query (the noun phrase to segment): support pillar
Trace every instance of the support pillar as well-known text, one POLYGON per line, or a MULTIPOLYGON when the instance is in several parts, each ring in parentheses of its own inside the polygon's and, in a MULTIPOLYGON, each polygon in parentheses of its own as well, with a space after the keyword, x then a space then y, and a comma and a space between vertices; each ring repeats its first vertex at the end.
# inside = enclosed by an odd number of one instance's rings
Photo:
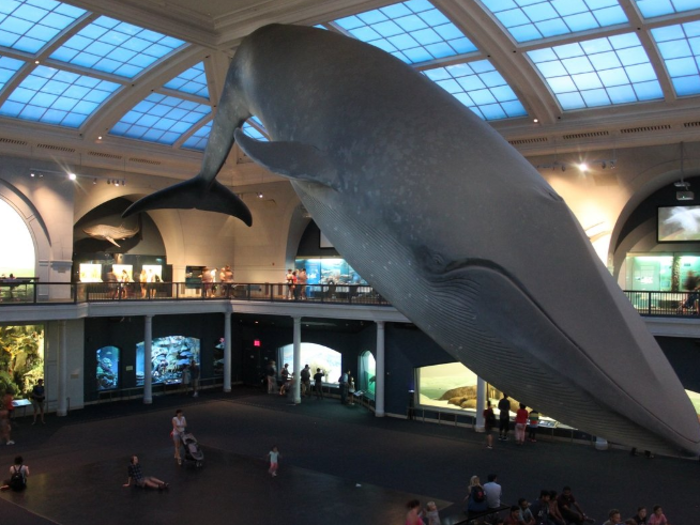
POLYGON ((375 417, 385 417, 385 329, 385 325, 384 321, 377 321, 376 354, 375 398, 375 417))
POLYGON ((477 377, 477 393, 476 414, 475 431, 480 433, 485 431, 485 422, 483 413, 486 408, 486 382, 481 377, 477 377))
POLYGON ((57 415, 62 417, 67 415, 67 361, 67 354, 68 350, 67 345, 67 336, 66 321, 63 320, 58 321, 59 333, 59 342, 58 377, 58 394, 57 415))
POLYGON ((293 389, 293 401, 296 405, 301 403, 300 389, 301 383, 300 379, 301 365, 301 317, 293 317, 293 372, 294 376, 293 389))
POLYGON ((143 400, 144 404, 152 404, 152 322, 153 316, 148 315, 145 316, 144 339, 144 387, 143 400))
POLYGON ((227 393, 231 392, 231 312, 226 311, 225 314, 224 348, 224 378, 223 391, 227 393))

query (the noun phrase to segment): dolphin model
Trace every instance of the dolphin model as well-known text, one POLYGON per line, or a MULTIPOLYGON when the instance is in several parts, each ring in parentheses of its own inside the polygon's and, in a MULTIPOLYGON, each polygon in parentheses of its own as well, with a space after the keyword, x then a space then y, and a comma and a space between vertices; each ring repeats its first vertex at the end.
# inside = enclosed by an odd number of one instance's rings
POLYGON ((100 240, 105 240, 113 244, 118 247, 121 247, 115 240, 124 240, 133 237, 140 231, 138 226, 134 229, 128 229, 121 225, 118 227, 109 226, 109 225, 100 224, 82 230, 90 237, 100 240))
POLYGON ((230 67, 199 174, 194 179, 145 198, 132 205, 124 214, 164 207, 206 208, 211 187, 219 210, 250 220, 235 201, 224 211, 215 178, 235 140, 246 154, 267 169, 289 178, 307 211, 350 264, 398 309, 456 359, 511 396, 563 422, 612 441, 658 452, 697 455, 700 451, 699 419, 677 376, 639 316, 596 255, 579 224, 559 195, 513 147, 455 98, 408 65, 371 46, 326 30, 271 24, 256 31, 243 40, 230 67), (273 141, 257 142, 242 133, 241 126, 253 114, 261 120, 273 141))

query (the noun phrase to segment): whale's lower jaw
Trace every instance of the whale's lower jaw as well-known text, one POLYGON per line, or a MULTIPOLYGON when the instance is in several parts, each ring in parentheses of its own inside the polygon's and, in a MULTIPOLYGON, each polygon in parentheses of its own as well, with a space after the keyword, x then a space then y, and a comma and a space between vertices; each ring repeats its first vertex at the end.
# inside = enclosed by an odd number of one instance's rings
POLYGON ((566 424, 611 441, 661 453, 697 455, 700 451, 700 426, 688 398, 667 362, 666 367, 670 373, 664 395, 668 400, 664 410, 655 411, 655 389, 627 392, 617 379, 632 377, 638 372, 645 376, 652 365, 644 360, 642 353, 632 345, 610 351, 630 353, 625 370, 613 369, 606 359, 594 359, 554 323, 546 308, 538 304, 512 279, 493 266, 467 265, 444 276, 432 276, 396 238, 366 222, 357 213, 345 212, 337 202, 329 204, 313 191, 295 184, 304 204, 324 232, 353 267, 399 310, 450 354, 483 378, 514 398, 566 424))

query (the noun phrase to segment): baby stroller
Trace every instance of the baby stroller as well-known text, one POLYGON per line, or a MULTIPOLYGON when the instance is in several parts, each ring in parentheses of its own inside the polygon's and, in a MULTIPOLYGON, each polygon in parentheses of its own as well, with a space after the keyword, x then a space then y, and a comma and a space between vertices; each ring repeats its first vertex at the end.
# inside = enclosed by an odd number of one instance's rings
POLYGON ((196 467, 200 467, 203 465, 204 455, 196 439, 190 432, 180 434, 180 438, 185 451, 184 460, 194 462, 196 467))

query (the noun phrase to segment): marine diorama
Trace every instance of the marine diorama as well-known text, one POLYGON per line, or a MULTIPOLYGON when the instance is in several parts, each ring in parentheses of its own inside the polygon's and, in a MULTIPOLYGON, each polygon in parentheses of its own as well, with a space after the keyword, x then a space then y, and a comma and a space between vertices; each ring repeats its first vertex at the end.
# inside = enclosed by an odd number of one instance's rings
MULTIPOLYGON (((169 384, 182 383, 182 372, 192 359, 200 365, 200 339, 178 335, 164 337, 153 339, 151 349, 152 357, 151 361, 152 377, 152 383, 162 383, 169 384)), ((144 342, 136 344, 136 383, 139 387, 144 384, 144 342)))
MULTIPOLYGON (((317 368, 321 369, 325 375, 322 383, 338 384, 338 379, 342 373, 341 360, 341 353, 324 346, 312 343, 301 343, 301 365, 302 369, 307 363, 310 366, 312 378, 316 372, 317 368)), ((281 348, 279 354, 281 357, 277 364, 278 372, 283 367, 284 363, 289 363, 289 371, 298 372, 293 370, 293 345, 289 344, 281 348)))
POLYGON ((44 325, 23 325, 21 326, 0 326, 0 396, 6 393, 11 393, 15 398, 27 397, 37 380, 44 377, 44 325))
POLYGON ((375 399, 376 387, 376 361, 373 354, 366 350, 361 356, 360 362, 359 379, 358 384, 360 389, 364 390, 364 395, 372 399, 375 399))
POLYGON ((108 390, 118 388, 119 384, 119 374, 120 352, 118 348, 114 346, 106 346, 96 350, 96 378, 98 390, 108 390))

